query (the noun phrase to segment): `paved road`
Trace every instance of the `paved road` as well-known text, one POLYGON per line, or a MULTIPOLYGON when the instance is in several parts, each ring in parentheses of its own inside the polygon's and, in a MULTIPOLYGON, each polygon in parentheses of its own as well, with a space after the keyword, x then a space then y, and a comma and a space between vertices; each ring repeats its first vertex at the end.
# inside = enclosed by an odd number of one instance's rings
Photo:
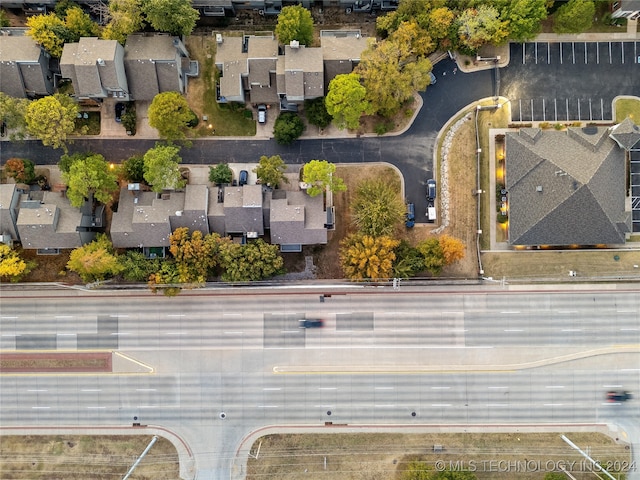
POLYGON ((2 350, 42 348, 42 341, 51 348, 82 349, 90 337, 117 339, 111 348, 155 368, 155 374, 129 374, 125 366, 119 375, 0 376, 0 425, 127 425, 137 416, 140 422, 169 427, 188 441, 195 454, 199 478, 224 479, 240 471, 241 462, 231 469, 238 443, 249 431, 271 424, 373 423, 416 424, 484 424, 604 422, 632 425, 640 420, 640 402, 634 400, 621 406, 603 403, 603 392, 617 386, 640 392, 640 356, 637 349, 640 300, 636 292, 597 292, 517 293, 480 290, 464 293, 440 291, 351 294, 329 297, 323 304, 312 294, 194 296, 181 300, 151 296, 108 298, 89 296, 31 299, 3 295, 0 323, 2 350), (304 315, 327 318, 327 326, 320 330, 299 330, 296 320, 304 315), (535 369, 513 366, 541 360, 548 360, 535 369), (593 357, 595 349, 616 346, 593 357), (557 316, 576 319, 559 323, 557 316))

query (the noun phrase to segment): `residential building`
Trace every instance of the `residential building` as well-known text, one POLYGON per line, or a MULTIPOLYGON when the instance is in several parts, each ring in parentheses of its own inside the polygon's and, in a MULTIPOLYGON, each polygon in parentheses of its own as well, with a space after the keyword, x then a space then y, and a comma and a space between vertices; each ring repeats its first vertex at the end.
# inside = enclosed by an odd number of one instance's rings
POLYGON ((129 101, 129 89, 124 67, 124 49, 116 40, 105 40, 93 37, 83 37, 76 43, 68 43, 64 45, 63 51, 60 61, 62 76, 71 80, 74 90, 74 96, 78 99, 89 99, 100 100, 111 97, 125 101, 129 101))
POLYGON ((632 220, 630 205, 626 197, 626 170, 625 153, 611 137, 608 128, 590 126, 585 128, 571 127, 564 131, 544 130, 537 128, 523 128, 516 132, 507 132, 505 139, 506 161, 506 175, 505 182, 508 199, 508 226, 509 244, 516 246, 570 246, 619 245, 625 243, 626 235, 631 232, 632 220))
POLYGON ((616 0, 611 3, 611 14, 612 18, 626 18, 632 20, 636 20, 640 15, 640 0, 616 0))
POLYGON ((180 38, 166 34, 134 34, 128 36, 124 50, 124 63, 132 100, 150 101, 159 93, 171 91, 186 93, 188 76, 197 76, 199 72, 198 62, 190 60, 185 46, 180 38))
POLYGON ((103 232, 105 213, 103 204, 96 206, 91 198, 80 208, 73 207, 62 191, 58 192, 35 190, 22 190, 17 184, 0 184, 0 234, 9 237, 15 242, 20 242, 23 249, 37 249, 44 250, 76 248, 92 241, 98 232, 103 232))
POLYGON ((220 74, 218 89, 218 99, 219 103, 234 102, 261 104, 279 104, 281 110, 296 110, 297 106, 306 100, 322 97, 326 94, 328 84, 337 74, 350 73, 359 62, 362 51, 368 47, 368 40, 360 34, 360 30, 347 30, 343 31, 322 31, 321 47, 315 48, 306 47, 295 41, 283 47, 279 47, 277 40, 271 32, 264 35, 225 36, 216 33, 217 49, 215 62, 220 74))
POLYGON ((54 92, 54 74, 50 66, 51 56, 29 36, 25 35, 26 29, 16 28, 1 28, 0 33, 0 91, 13 97, 22 97, 34 98, 49 95, 54 92))
POLYGON ((176 228, 185 227, 205 233, 214 233, 235 238, 248 239, 262 237, 271 234, 271 242, 291 251, 299 251, 304 244, 327 244, 326 214, 322 196, 312 197, 301 191, 272 190, 260 185, 209 187, 205 185, 188 185, 184 191, 161 194, 141 191, 135 184, 121 190, 117 213, 112 214, 111 237, 115 248, 142 248, 148 252, 158 247, 162 248, 170 246, 169 237, 176 228))

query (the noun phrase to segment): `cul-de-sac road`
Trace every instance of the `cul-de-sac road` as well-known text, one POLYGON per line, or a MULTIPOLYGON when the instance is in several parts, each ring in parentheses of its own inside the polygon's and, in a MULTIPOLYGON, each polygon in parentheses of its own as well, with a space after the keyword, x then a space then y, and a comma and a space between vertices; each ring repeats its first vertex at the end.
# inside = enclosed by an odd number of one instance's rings
POLYGON ((343 424, 441 425, 580 424, 610 423, 620 430, 620 437, 629 441, 640 423, 640 402, 633 400, 618 405, 605 402, 604 393, 614 387, 640 392, 640 297, 637 290, 519 291, 477 286, 461 292, 432 286, 428 291, 354 288, 342 290, 321 302, 318 292, 264 291, 212 291, 173 298, 139 295, 77 293, 38 298, 4 292, 0 311, 1 351, 39 349, 84 350, 99 344, 117 353, 116 373, 72 375, 0 375, 0 426, 95 426, 130 425, 134 421, 168 428, 184 439, 193 453, 192 467, 199 479, 243 478, 245 458, 235 458, 242 439, 253 430, 269 425, 321 425, 326 421, 343 424), (325 318, 324 329, 298 329, 299 318, 325 318))

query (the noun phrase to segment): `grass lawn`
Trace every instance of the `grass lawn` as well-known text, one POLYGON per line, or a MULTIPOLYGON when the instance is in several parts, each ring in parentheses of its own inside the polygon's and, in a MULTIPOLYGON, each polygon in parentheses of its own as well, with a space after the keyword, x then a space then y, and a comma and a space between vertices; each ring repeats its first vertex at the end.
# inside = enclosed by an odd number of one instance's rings
POLYGON ((636 99, 622 98, 624 99, 618 99, 615 104, 615 110, 616 114, 615 123, 621 123, 625 118, 630 117, 637 125, 640 120, 640 100, 636 99))
MULTIPOLYGON (((581 455, 560 439, 560 432, 548 433, 494 433, 406 434, 386 433, 294 435, 270 435, 258 439, 251 449, 254 455, 260 445, 259 458, 249 457, 246 480, 255 480, 264 478, 293 479, 389 480, 400 479, 409 462, 423 462, 426 469, 435 470, 437 461, 443 470, 453 470, 455 465, 465 465, 479 480, 500 479, 539 480, 561 460, 565 462, 575 462, 571 473, 579 480, 595 478, 592 472, 582 473, 581 455), (527 464, 532 468, 506 471, 490 467, 489 461, 514 463, 527 464), (440 445, 443 451, 433 452, 434 445, 440 445)), ((588 446, 591 455, 604 465, 608 462, 630 463, 630 451, 604 434, 592 432, 565 432, 566 436, 579 446, 588 446)))
POLYGON ((192 59, 198 60, 200 67, 200 76, 189 80, 187 96, 187 100, 190 106, 200 119, 200 124, 193 131, 196 137, 211 136, 254 136, 256 132, 256 123, 252 116, 252 112, 240 104, 217 104, 216 99, 216 88, 215 79, 216 69, 214 64, 216 49, 215 37, 209 35, 192 35, 187 38, 186 45, 192 59), (204 114, 208 117, 208 121, 202 121, 204 114))
MULTIPOLYGON (((71 434, 52 436, 17 436, 5 435, 0 438, 0 464, 2 464, 2 478, 27 478, 35 480, 56 479, 77 479, 108 480, 123 477, 136 459, 150 442, 152 435, 110 436, 86 436, 71 434)), ((160 437, 138 466, 131 478, 154 480, 171 480, 179 478, 179 466, 178 455, 173 445, 166 439, 160 437)))

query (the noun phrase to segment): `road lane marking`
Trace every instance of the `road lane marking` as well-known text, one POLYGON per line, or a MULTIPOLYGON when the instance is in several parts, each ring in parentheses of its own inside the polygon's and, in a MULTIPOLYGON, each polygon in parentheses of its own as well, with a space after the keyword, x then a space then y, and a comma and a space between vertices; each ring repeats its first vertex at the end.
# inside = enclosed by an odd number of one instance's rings
POLYGON ((185 335, 188 333, 186 332, 165 332, 165 335, 185 335))
POLYGON ((262 389, 264 390, 262 391, 279 391, 282 389, 280 388, 270 387, 266 387, 262 389))
POLYGON ((99 392, 103 390, 100 389, 81 389, 81 392, 99 392))
POLYGON ((620 328, 620 331, 637 331, 640 329, 634 328, 620 328))
POLYGON ((432 386, 431 388, 435 390, 442 390, 449 389, 452 387, 446 386, 432 386))
POLYGON ((167 314, 167 317, 183 317, 186 315, 184 314, 167 314))
POLYGON ((452 405, 450 404, 431 404, 432 407, 449 407, 452 405))
POLYGON ((26 391, 30 392, 46 392, 49 390, 45 389, 30 389, 26 391))
POLYGON ((394 387, 375 387, 375 390, 393 390, 396 388, 394 387))
POLYGON ((551 403, 549 404, 542 404, 546 407, 553 406, 563 406, 563 404, 559 403, 551 403))
POLYGON ((318 387, 319 390, 337 390, 337 388, 335 387, 318 387))
POLYGON ((57 336, 75 336, 78 334, 72 333, 57 333, 57 336))
POLYGON ((495 404, 486 404, 486 407, 506 407, 509 405, 506 403, 499 403, 495 404))
POLYGON ((53 317, 57 319, 66 319, 73 318, 73 316, 71 315, 57 315, 53 317))
POLYGON ((489 386, 488 389, 507 389, 510 387, 506 386, 489 386))
POLYGON ((559 385, 549 385, 544 388, 555 389, 561 389, 565 388, 565 386, 559 385))
POLYGON ((239 331, 226 331, 222 333, 226 334, 242 334, 245 332, 239 331))
POLYGON ((504 332, 522 332, 525 330, 521 329, 504 329, 504 332))
POLYGON ((35 409, 49 409, 52 407, 46 406, 33 406, 30 408, 35 409))
POLYGON ((397 406, 394 404, 382 404, 378 405, 374 405, 374 408, 394 408, 397 406))
POLYGON ((622 385, 603 385, 602 388, 622 388, 622 385))
POLYGON ((140 392, 155 391, 153 392, 157 391, 157 389, 151 388, 137 388, 136 391, 140 392))
POLYGON ((257 408, 280 408, 276 405, 258 405, 257 408))
POLYGON ((503 311, 499 313, 503 314, 519 314, 522 312, 518 311, 503 311))
POLYGON ((88 406, 85 408, 90 409, 106 409, 106 407, 104 406, 88 406))
POLYGON ((562 332, 578 332, 582 331, 582 329, 570 328, 568 329, 561 329, 562 332))
POLYGON ((16 316, 0 316, 0 319, 17 319, 20 317, 16 316))

